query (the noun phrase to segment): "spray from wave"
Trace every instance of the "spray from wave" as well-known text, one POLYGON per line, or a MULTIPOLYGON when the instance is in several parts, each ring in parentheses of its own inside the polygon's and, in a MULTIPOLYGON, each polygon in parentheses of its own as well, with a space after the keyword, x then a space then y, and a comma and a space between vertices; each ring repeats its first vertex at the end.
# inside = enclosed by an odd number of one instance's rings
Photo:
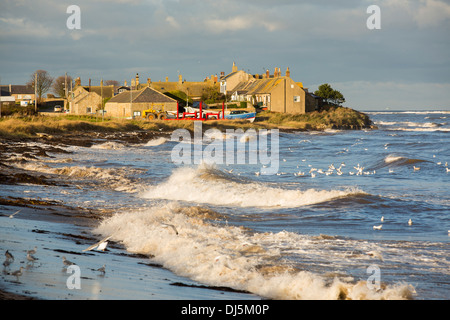
POLYGON ((189 168, 187 167, 176 169, 167 181, 152 187, 141 196, 148 199, 158 199, 175 200, 226 206, 255 207, 295 207, 315 204, 339 198, 363 193, 359 190, 354 188, 350 188, 346 190, 317 190, 313 189, 301 190, 295 190, 285 189, 251 181, 245 181, 234 176, 209 166, 201 165, 196 168, 189 168))
MULTIPOLYGON (((112 235, 112 240, 122 242, 128 251, 149 256, 154 261, 177 274, 211 286, 224 286, 253 293, 272 299, 401 299, 410 298, 415 289, 408 285, 384 285, 378 290, 370 289, 365 281, 356 281, 347 276, 341 277, 321 275, 295 266, 285 258, 285 251, 311 245, 311 238, 284 231, 277 233, 252 233, 237 226, 219 225, 205 220, 204 213, 195 206, 180 208, 177 204, 171 203, 169 205, 154 207, 144 211, 137 212, 119 213, 103 221, 96 231, 101 234, 112 235)), ((312 255, 323 253, 321 249, 313 251, 312 255)))

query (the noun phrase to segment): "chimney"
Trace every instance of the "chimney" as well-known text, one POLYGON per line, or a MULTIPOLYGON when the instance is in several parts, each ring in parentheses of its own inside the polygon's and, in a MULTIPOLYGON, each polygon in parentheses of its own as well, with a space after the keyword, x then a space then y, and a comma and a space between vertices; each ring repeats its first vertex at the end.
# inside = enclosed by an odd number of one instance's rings
POLYGON ((237 66, 236 65, 234 61, 233 63, 232 72, 237 72, 238 70, 237 66))
POLYGON ((266 73, 266 78, 270 78, 270 72, 267 68, 266 73))
POLYGON ((274 78, 278 77, 278 69, 279 68, 275 67, 274 72, 274 78))
POLYGON ((178 80, 179 84, 182 84, 183 80, 182 82, 182 76, 180 73, 178 76, 178 80))
POLYGON ((80 86, 81 86, 81 81, 80 77, 77 77, 75 80, 75 87, 80 86))
POLYGON ((151 82, 151 78, 147 78, 147 85, 150 86, 151 82))
POLYGON ((221 78, 225 76, 225 72, 223 71, 221 71, 220 76, 221 78))
POLYGON ((166 76, 165 81, 168 82, 169 82, 169 77, 166 76))
POLYGON ((10 83, 9 85, 9 89, 10 95, 12 91, 12 87, 10 83))
POLYGON ((91 80, 89 77, 89 93, 91 90, 91 80))
POLYGON ((290 77, 290 70, 288 66, 286 72, 286 77, 290 77))
POLYGON ((127 86, 127 81, 125 80, 124 82, 124 86, 127 86))
POLYGON ((139 81, 139 76, 137 72, 136 74, 136 78, 135 83, 136 85, 136 89, 138 89, 139 81))

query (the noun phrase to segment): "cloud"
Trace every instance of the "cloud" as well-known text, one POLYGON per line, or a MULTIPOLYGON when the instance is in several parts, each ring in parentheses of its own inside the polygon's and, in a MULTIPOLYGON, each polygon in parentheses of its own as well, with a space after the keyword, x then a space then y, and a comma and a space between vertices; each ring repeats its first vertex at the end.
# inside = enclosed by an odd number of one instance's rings
POLYGON ((415 19, 419 27, 433 27, 441 25, 445 21, 450 19, 450 5, 441 1, 433 0, 426 0, 420 2, 425 4, 419 7, 415 16, 415 19))
POLYGON ((240 31, 255 28, 263 28, 267 31, 272 32, 282 28, 282 24, 274 20, 270 20, 263 18, 252 16, 239 15, 224 19, 217 18, 213 19, 207 19, 205 22, 205 27, 212 32, 217 33, 224 33, 229 32, 240 31))

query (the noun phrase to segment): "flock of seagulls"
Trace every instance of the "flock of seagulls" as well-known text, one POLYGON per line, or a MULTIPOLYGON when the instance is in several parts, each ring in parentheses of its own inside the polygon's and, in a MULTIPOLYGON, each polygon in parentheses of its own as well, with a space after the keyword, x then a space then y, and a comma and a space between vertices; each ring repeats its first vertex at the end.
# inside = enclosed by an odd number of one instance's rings
MULTIPOLYGON (((14 271, 10 271, 10 266, 15 260, 14 255, 8 250, 6 250, 5 255, 5 260, 3 263, 4 270, 2 271, 6 274, 16 277, 16 281, 19 282, 19 278, 23 275, 23 271, 25 270, 25 266, 20 266, 20 268, 14 271)), ((92 250, 105 251, 109 240, 113 236, 109 236, 105 238, 85 249, 82 251, 84 252, 92 250)), ((33 267, 35 262, 39 260, 35 255, 38 249, 36 245, 34 248, 26 251, 27 268, 33 267)), ((63 265, 63 269, 66 269, 71 266, 77 264, 73 262, 68 260, 63 255, 62 259, 63 265)), ((104 263, 103 266, 94 270, 99 272, 104 275, 106 272, 106 266, 104 263)), ((174 229, 175 233, 179 234, 174 225, 165 224, 174 229)), ((13 216, 19 212, 16 212, 10 216, 13 216)))
MULTIPOLYGON (((22 266, 17 270, 10 272, 6 271, 10 269, 10 265, 15 261, 15 258, 12 253, 7 250, 6 249, 5 256, 5 260, 3 263, 4 268, 4 272, 9 275, 16 277, 16 281, 18 282, 20 277, 23 275, 23 270, 26 269, 22 266)), ((27 251, 26 259, 28 260, 27 264, 31 263, 33 267, 34 266, 34 262, 38 260, 34 255, 37 251, 37 247, 35 245, 34 249, 28 250, 27 251)))
MULTIPOLYGON (((382 230, 382 226, 384 225, 380 224, 382 225, 375 225, 373 226, 373 230, 382 230)), ((411 218, 410 218, 407 223, 410 226, 412 226, 413 223, 411 218)), ((382 222, 386 221, 385 220, 384 216, 382 216, 380 220, 382 222)), ((449 231, 449 236, 450 234, 450 229, 449 231)))

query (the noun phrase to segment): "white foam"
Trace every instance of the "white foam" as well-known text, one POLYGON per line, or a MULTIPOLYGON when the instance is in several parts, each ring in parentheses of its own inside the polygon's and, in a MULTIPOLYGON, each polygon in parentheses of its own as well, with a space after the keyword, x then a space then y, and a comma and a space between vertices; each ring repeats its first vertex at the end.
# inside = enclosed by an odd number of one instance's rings
POLYGON ((190 168, 186 167, 175 170, 168 180, 158 185, 152 187, 146 192, 142 196, 149 199, 157 199, 176 200, 227 206, 254 207, 295 207, 309 205, 323 202, 338 198, 363 193, 359 189, 349 188, 346 190, 322 190, 308 189, 304 190, 292 189, 286 189, 279 187, 274 187, 267 184, 252 182, 246 182, 238 179, 232 175, 223 173, 213 168, 202 165, 197 168, 190 168))
POLYGON ((28 162, 30 163, 16 163, 15 166, 22 169, 37 172, 66 176, 71 178, 86 179, 93 179, 103 183, 117 191, 132 192, 137 192, 140 187, 138 184, 134 184, 128 177, 132 174, 140 173, 144 170, 136 169, 131 169, 127 167, 117 168, 104 168, 80 166, 68 166, 55 168, 41 164, 28 162))
POLYGON ((150 256, 156 262, 177 274, 211 286, 224 286, 247 291, 272 299, 338 299, 342 298, 359 299, 397 299, 408 298, 414 290, 409 286, 388 286, 378 291, 369 289, 365 281, 356 281, 347 276, 339 278, 322 275, 306 270, 299 270, 283 259, 284 250, 308 247, 304 255, 320 255, 328 262, 329 251, 320 246, 314 250, 315 243, 308 237, 284 231, 277 233, 251 233, 239 227, 218 225, 206 221, 196 215, 197 206, 182 209, 173 203, 138 212, 119 213, 102 222, 95 232, 107 235, 113 235, 112 240, 122 242, 128 251, 150 256), (178 234, 163 226, 169 224, 176 226, 178 234))
POLYGON ((116 142, 107 142, 100 144, 96 145, 92 145, 91 148, 94 149, 110 150, 114 150, 123 149, 125 146, 123 144, 116 142))
POLYGON ((154 139, 147 142, 144 146, 158 146, 163 144, 167 142, 167 139, 163 137, 159 137, 159 138, 154 139))

